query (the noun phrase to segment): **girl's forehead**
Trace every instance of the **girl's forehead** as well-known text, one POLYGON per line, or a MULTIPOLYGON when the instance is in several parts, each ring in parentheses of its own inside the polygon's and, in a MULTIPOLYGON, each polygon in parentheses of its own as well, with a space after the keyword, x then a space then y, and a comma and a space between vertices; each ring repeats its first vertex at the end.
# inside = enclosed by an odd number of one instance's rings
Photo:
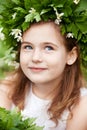
POLYGON ((55 43, 60 42, 62 43, 62 37, 59 29, 59 27, 57 31, 56 27, 57 26, 55 26, 51 23, 47 23, 43 24, 35 24, 30 27, 24 34, 23 36, 23 40, 28 42, 28 41, 32 43, 34 42, 32 41, 39 42, 39 41, 42 42, 51 42, 55 43))
POLYGON ((47 31, 48 30, 53 30, 59 32, 60 32, 60 27, 53 22, 42 22, 40 23, 36 23, 31 25, 24 33, 25 35, 25 33, 30 32, 30 31, 36 29, 34 30, 39 30, 39 32, 41 27, 42 29, 47 31))
POLYGON ((27 40, 30 39, 39 38, 37 40, 41 39, 54 40, 58 41, 63 42, 63 37, 60 31, 60 28, 54 24, 52 23, 43 23, 41 24, 35 24, 30 27, 26 32, 25 31, 23 37, 24 41, 26 38, 27 40))

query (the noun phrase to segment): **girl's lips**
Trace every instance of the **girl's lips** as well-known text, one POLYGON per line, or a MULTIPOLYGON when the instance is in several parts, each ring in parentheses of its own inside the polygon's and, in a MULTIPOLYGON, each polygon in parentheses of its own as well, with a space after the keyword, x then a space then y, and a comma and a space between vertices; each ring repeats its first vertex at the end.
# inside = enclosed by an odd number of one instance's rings
POLYGON ((46 68, 40 68, 34 67, 30 67, 28 68, 34 72, 40 72, 44 70, 46 70, 46 68))

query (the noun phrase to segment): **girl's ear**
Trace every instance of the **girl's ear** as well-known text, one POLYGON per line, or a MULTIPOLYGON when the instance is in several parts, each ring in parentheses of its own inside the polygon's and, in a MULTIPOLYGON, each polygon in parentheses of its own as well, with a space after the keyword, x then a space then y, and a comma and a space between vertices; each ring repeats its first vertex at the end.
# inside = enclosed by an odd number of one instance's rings
POLYGON ((67 64, 70 65, 72 65, 76 60, 78 56, 77 53, 77 47, 73 47, 73 49, 69 52, 67 60, 67 64))

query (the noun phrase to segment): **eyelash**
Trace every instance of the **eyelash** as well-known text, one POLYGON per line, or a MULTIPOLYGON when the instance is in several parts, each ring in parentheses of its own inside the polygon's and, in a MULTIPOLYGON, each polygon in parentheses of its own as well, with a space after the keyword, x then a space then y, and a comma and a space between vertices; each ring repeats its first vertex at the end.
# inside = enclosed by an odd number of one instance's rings
POLYGON ((26 50, 32 50, 34 48, 30 45, 25 45, 22 47, 26 50))
POLYGON ((47 51, 53 50, 55 49, 51 46, 45 46, 45 49, 47 49, 47 51))

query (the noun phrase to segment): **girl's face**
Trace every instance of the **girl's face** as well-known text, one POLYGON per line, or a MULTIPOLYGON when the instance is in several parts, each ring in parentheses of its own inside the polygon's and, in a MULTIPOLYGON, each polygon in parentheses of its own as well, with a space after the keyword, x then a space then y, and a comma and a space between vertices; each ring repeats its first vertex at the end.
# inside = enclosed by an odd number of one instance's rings
POLYGON ((57 33, 55 29, 51 24, 47 23, 46 24, 36 25, 33 26, 28 30, 24 33, 23 38, 23 42, 21 46, 20 55, 20 64, 22 69, 24 73, 28 78, 30 80, 34 83, 44 84, 45 83, 51 83, 55 82, 58 83, 58 79, 62 78, 61 77, 68 60, 68 55, 69 55, 65 48, 64 44, 62 43, 63 41, 59 33, 57 33))

